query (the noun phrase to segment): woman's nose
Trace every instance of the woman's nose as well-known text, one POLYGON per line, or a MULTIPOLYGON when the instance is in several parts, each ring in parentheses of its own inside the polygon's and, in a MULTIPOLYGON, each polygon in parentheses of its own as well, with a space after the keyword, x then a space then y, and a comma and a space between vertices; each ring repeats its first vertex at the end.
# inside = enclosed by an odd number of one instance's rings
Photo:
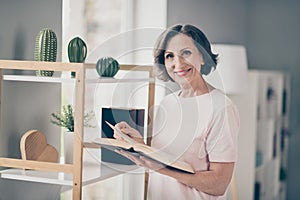
POLYGON ((174 61, 174 68, 180 68, 184 62, 184 58, 182 56, 176 55, 174 61))

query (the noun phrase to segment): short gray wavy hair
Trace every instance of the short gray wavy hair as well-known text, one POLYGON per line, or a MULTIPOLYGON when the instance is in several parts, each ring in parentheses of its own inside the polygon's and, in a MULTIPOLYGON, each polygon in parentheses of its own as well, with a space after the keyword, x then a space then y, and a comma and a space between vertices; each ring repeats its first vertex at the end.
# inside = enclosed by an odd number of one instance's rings
POLYGON ((154 64, 156 76, 159 79, 165 81, 172 80, 167 71, 165 65, 164 55, 166 47, 171 38, 180 33, 184 34, 192 38, 196 47, 202 55, 204 60, 204 64, 201 68, 201 74, 208 75, 212 70, 216 69, 218 55, 211 52, 211 45, 204 33, 201 30, 194 26, 189 24, 185 25, 177 24, 170 27, 163 32, 158 38, 154 48, 154 64))

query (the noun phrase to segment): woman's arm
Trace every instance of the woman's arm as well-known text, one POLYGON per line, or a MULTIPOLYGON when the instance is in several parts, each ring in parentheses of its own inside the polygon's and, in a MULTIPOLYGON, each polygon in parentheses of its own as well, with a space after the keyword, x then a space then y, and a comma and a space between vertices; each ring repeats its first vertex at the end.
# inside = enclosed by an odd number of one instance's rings
MULTIPOLYGON (((117 153, 119 153, 136 163, 137 165, 145 167, 149 169, 155 170, 157 172, 174 178, 181 183, 205 193, 216 196, 220 196, 224 194, 231 180, 232 175, 234 167, 234 162, 227 163, 213 162, 210 163, 208 171, 198 171, 194 174, 191 174, 165 168, 165 166, 157 162, 142 156, 138 157, 132 155, 122 150, 118 150, 117 153)), ((140 134, 136 130, 132 128, 125 122, 122 122, 115 125, 124 133, 135 139, 138 143, 144 143, 142 138, 140 134)), ((121 139, 115 133, 114 137, 117 139, 121 139)))
POLYGON ((159 173, 169 176, 184 184, 189 187, 192 187, 202 192, 212 195, 217 196, 221 196, 225 193, 228 186, 231 180, 232 175, 234 167, 234 162, 228 163, 220 163, 214 162, 210 163, 209 171, 198 171, 194 174, 191 174, 174 170, 168 169, 162 164, 142 156, 137 157, 130 154, 121 150, 116 151, 134 162, 138 165, 150 169, 154 170, 159 173))
MULTIPOLYGON (((174 178, 178 181, 190 187, 192 187, 200 191, 211 195, 220 196, 224 194, 231 180, 232 175, 234 167, 234 163, 210 163, 210 169, 207 171, 198 171, 194 174, 190 174, 164 168, 158 170, 156 171, 160 173, 174 178)), ((145 160, 146 165, 154 165, 152 164, 145 160)), ((149 166, 150 168, 153 166, 149 166)))

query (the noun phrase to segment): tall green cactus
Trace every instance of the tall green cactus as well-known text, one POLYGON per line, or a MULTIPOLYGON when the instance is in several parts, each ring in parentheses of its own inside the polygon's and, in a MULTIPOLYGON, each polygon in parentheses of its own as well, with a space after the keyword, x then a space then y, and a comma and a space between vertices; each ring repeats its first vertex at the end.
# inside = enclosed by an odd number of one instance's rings
MULTIPOLYGON (((43 29, 37 34, 36 38, 34 55, 35 61, 39 61, 54 62, 56 61, 57 51, 57 38, 55 32, 50 29, 46 28, 44 29, 43 29)), ((35 73, 39 76, 52 76, 54 72, 55 71, 51 71, 39 70, 35 73)))
MULTIPOLYGON (((77 37, 75 37, 69 42, 68 47, 68 57, 70 62, 83 63, 85 60, 87 53, 87 47, 85 43, 81 38, 77 37)), ((73 77, 75 77, 75 72, 72 72, 71 75, 73 77)))

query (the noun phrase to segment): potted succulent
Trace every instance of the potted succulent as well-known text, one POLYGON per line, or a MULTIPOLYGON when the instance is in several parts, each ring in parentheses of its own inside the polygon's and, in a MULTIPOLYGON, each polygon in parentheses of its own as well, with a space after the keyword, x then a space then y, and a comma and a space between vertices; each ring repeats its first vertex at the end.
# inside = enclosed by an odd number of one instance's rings
POLYGON ((97 61, 96 66, 97 73, 98 73, 100 77, 114 77, 119 70, 120 68, 118 61, 112 57, 106 56, 101 58, 97 61))
MULTIPOLYGON (((62 112, 60 113, 52 113, 51 115, 52 117, 51 122, 56 125, 66 128, 69 132, 74 132, 74 113, 73 109, 71 105, 64 105, 62 108, 62 112)), ((84 126, 87 127, 95 127, 89 124, 90 120, 94 117, 92 110, 91 112, 85 114, 84 117, 84 126)))
MULTIPOLYGON (((52 113, 51 116, 52 117, 51 122, 56 125, 64 128, 67 130, 64 134, 62 138, 60 149, 61 159, 61 163, 72 163, 73 154, 74 128, 74 111, 71 105, 64 105, 61 112, 52 113)), ((87 127, 96 127, 88 123, 93 119, 94 115, 92 111, 90 112, 85 114, 84 117, 84 126, 87 127)))

